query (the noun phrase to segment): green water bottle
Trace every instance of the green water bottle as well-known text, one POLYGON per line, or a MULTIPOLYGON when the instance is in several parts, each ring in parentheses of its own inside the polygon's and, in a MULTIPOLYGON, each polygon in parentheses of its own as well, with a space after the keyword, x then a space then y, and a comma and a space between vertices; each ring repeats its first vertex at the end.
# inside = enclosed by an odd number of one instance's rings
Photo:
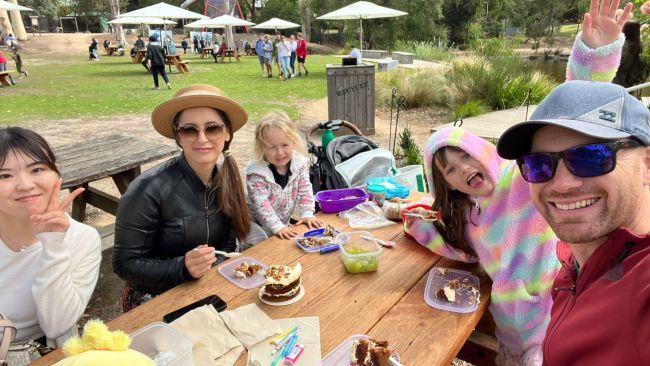
POLYGON ((321 141, 321 145, 323 149, 326 149, 328 144, 333 140, 335 136, 332 130, 328 128, 327 128, 323 130, 321 141))

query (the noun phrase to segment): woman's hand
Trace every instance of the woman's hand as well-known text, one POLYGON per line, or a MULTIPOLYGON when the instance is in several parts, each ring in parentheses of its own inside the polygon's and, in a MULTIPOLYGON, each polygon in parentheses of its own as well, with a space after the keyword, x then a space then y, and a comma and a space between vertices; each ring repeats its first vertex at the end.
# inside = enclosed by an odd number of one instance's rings
POLYGON ((277 236, 281 238, 281 239, 288 240, 293 238, 297 236, 298 234, 295 230, 290 227, 286 226, 285 226, 275 234, 277 236))
POLYGON ((304 217, 297 222, 296 225, 305 224, 310 229, 323 227, 323 222, 319 220, 315 217, 304 217))
POLYGON ((589 12, 584 15, 582 38, 583 42, 590 48, 593 49, 613 43, 619 38, 623 26, 631 17, 631 12, 633 5, 631 2, 626 5, 621 15, 616 20, 616 13, 621 0, 592 0, 591 1, 589 12), (599 1, 601 3, 599 8, 599 1))
POLYGON ((56 181, 51 194, 50 199, 44 213, 42 214, 35 214, 30 216, 35 233, 56 232, 66 233, 70 225, 69 219, 65 212, 67 208, 73 201, 76 197, 84 191, 84 188, 79 188, 74 191, 67 197, 63 201, 59 203, 59 197, 61 186, 61 180, 59 177, 56 181))
POLYGON ((184 263, 190 274, 194 278, 198 279, 205 275, 211 268, 212 264, 216 262, 216 257, 214 253, 214 249, 206 244, 203 244, 187 252, 184 259, 184 263))

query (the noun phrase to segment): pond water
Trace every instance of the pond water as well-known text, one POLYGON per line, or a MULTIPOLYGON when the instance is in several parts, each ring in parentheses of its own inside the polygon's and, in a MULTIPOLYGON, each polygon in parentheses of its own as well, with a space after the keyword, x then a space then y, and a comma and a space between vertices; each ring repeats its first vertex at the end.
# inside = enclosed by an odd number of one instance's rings
POLYGON ((560 83, 565 82, 566 72, 567 60, 527 60, 526 62, 531 65, 536 69, 551 77, 555 82, 560 83))

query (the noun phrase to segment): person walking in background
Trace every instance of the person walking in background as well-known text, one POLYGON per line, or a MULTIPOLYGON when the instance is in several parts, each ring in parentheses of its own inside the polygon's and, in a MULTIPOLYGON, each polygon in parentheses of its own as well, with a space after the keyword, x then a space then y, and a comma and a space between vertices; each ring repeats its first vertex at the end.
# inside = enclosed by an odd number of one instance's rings
POLYGON ((280 41, 278 44, 278 53, 282 69, 282 76, 285 81, 290 79, 292 74, 290 66, 291 50, 291 46, 289 41, 282 34, 280 37, 280 41))
POLYGON ((264 60, 267 72, 267 76, 268 78, 272 78, 273 77, 272 72, 272 66, 273 50, 274 48, 272 42, 270 41, 270 37, 268 33, 264 37, 263 50, 264 60))
POLYGON ((291 76, 295 78, 295 62, 297 54, 296 55, 297 47, 297 43, 295 35, 291 35, 290 38, 290 47, 291 53, 290 60, 291 76))
POLYGON ((97 46, 98 44, 95 38, 91 38, 91 43, 89 47, 89 60, 92 60, 99 61, 99 56, 97 50, 97 46))
POLYGON ((16 47, 14 42, 14 47, 12 50, 11 58, 15 61, 16 69, 19 75, 24 74, 25 77, 28 77, 28 73, 27 70, 23 70, 22 67, 22 59, 20 55, 18 53, 18 48, 16 47))
POLYGON ((181 44, 181 45, 183 49, 185 55, 187 52, 186 53, 188 46, 188 45, 187 41, 185 37, 183 37, 181 44))
POLYGON ((641 57, 643 49, 643 45, 640 38, 640 31, 641 25, 637 22, 629 21, 624 24, 622 31, 625 36, 625 41, 622 52, 620 65, 612 82, 627 88, 644 82, 647 75, 647 66, 641 57))
POLYGON ((198 53, 201 53, 202 51, 205 47, 205 41, 202 37, 199 41, 199 48, 198 53))
POLYGON ((307 44, 301 33, 297 33, 297 39, 298 37, 296 52, 298 64, 298 76, 302 77, 301 68, 305 70, 305 76, 308 76, 308 71, 305 65, 305 61, 307 56, 307 44))
POLYGON ((280 62, 279 55, 279 51, 278 46, 280 42, 280 35, 276 33, 276 37, 273 41, 273 52, 272 63, 276 65, 278 70, 279 78, 282 79, 283 75, 280 62))
POLYGON ((154 90, 159 90, 159 85, 158 74, 160 74, 164 80, 166 84, 168 89, 171 89, 171 85, 168 78, 167 74, 165 70, 165 56, 164 51, 155 41, 157 40, 153 36, 149 38, 149 43, 147 47, 146 59, 148 66, 152 73, 154 82, 154 90))
POLYGON ((194 53, 197 54, 198 52, 199 44, 198 39, 195 35, 193 39, 194 53))
POLYGON ((266 64, 264 56, 264 42, 263 38, 261 34, 259 34, 257 40, 255 44, 255 51, 258 57, 258 59, 260 66, 261 72, 261 76, 264 77, 265 75, 264 70, 265 72, 265 66, 266 64))

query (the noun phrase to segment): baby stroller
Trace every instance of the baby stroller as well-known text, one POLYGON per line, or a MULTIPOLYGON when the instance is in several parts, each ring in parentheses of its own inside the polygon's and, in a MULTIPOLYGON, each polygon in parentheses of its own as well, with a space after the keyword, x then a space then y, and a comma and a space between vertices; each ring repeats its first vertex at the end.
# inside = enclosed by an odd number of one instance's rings
POLYGON ((390 151, 380 148, 376 143, 364 136, 358 128, 349 122, 341 120, 332 120, 322 123, 318 123, 308 130, 305 135, 308 146, 308 152, 314 156, 310 169, 310 178, 314 194, 322 190, 339 189, 365 185, 367 177, 388 176, 395 168, 395 159, 390 151), (312 136, 318 129, 325 133, 336 130, 343 126, 355 134, 336 137, 329 142, 325 150, 311 141, 312 136))

